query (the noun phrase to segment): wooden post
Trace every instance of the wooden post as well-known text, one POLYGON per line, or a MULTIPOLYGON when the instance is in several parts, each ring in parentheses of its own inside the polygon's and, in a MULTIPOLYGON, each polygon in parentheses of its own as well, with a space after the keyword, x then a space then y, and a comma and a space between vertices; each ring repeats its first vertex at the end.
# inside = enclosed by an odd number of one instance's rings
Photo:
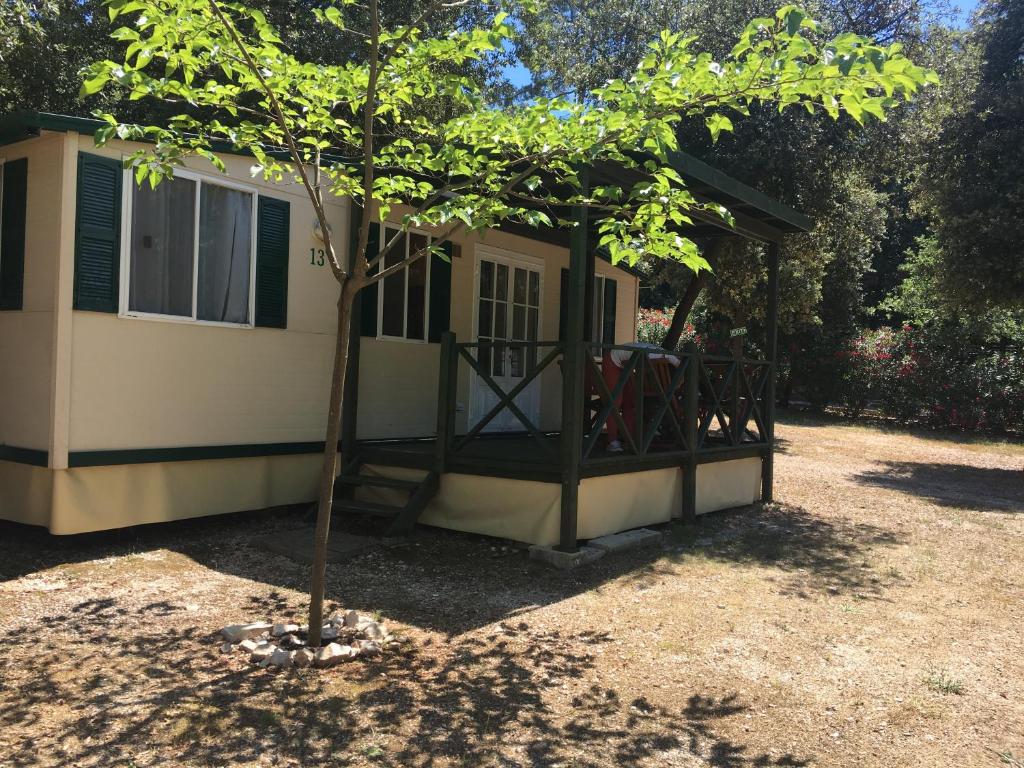
MULTIPOLYGON (((577 206, 572 210, 575 225, 570 238, 570 258, 567 317, 563 353, 563 383, 561 449, 562 477, 560 536, 559 550, 573 552, 577 550, 577 515, 583 430, 584 388, 584 355, 588 353, 584 342, 588 244, 588 216, 586 207, 577 206)), ((583 192, 585 195, 588 187, 588 172, 585 168, 580 171, 583 192)))
POLYGON ((689 524, 696 521, 697 473, 697 444, 699 409, 699 396, 700 356, 694 344, 690 341, 685 347, 687 368, 684 385, 684 433, 689 455, 682 469, 682 523, 689 524))
POLYGON ((741 344, 735 343, 735 338, 732 350, 733 364, 733 374, 729 421, 729 430, 733 437, 733 443, 739 445, 742 441, 742 435, 739 424, 741 411, 740 402, 742 391, 741 361, 742 355, 741 344))
MULTIPOLYGON (((353 302, 349 346, 348 365, 342 404, 341 452, 343 465, 347 465, 352 460, 357 440, 358 390, 360 358, 361 326, 361 306, 363 298, 363 290, 356 294, 353 302)), ((362 208, 353 200, 350 206, 350 238, 348 258, 348 267, 350 275, 354 271, 359 227, 362 219, 362 208)))
MULTIPOLYGON (((596 272, 596 255, 593 250, 588 248, 586 259, 586 280, 584 300, 583 338, 588 341, 597 341, 599 332, 595 325, 594 311, 596 272)), ((599 324, 601 319, 596 320, 599 324)))
POLYGON ((780 244, 776 242, 769 242, 767 250, 768 283, 766 317, 766 347, 765 352, 768 362, 768 378, 765 389, 764 417, 766 433, 765 438, 766 443, 765 452, 762 458, 762 501, 766 503, 773 501, 773 473, 775 394, 777 371, 778 321, 778 295, 780 244))
POLYGON ((435 470, 440 473, 445 472, 447 456, 451 446, 454 433, 455 400, 457 396, 457 352, 455 346, 455 334, 449 331, 442 334, 440 353, 438 396, 437 429, 435 470))

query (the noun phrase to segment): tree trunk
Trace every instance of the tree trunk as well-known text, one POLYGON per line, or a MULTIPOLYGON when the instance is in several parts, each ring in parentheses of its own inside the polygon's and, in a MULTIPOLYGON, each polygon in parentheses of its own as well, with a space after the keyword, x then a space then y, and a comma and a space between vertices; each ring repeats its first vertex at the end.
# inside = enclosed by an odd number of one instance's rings
POLYGON ((702 271, 692 278, 683 296, 675 309, 670 326, 662 343, 662 347, 668 351, 673 351, 677 348, 688 317, 698 297, 706 282, 707 271, 702 271))
POLYGON ((338 305, 337 332, 330 393, 330 401, 321 474, 311 573, 308 645, 313 648, 320 647, 323 622, 323 602, 328 538, 332 508, 338 456, 338 445, 341 429, 341 412, 344 388, 347 372, 352 310, 355 292, 351 288, 352 280, 346 280, 342 283, 338 305))

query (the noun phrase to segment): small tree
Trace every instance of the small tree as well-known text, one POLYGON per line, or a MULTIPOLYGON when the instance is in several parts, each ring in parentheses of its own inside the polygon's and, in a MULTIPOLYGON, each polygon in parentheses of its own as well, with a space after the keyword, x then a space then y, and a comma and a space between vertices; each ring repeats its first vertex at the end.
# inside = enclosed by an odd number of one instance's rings
POLYGON ((908 98, 933 76, 910 62, 896 47, 881 47, 853 34, 817 42, 816 24, 794 5, 750 23, 729 56, 719 62, 691 49, 692 39, 664 31, 629 80, 610 80, 585 102, 545 98, 507 111, 490 105, 480 84, 457 69, 500 50, 512 32, 501 11, 486 28, 457 28, 432 35, 425 32, 438 12, 467 3, 429 0, 408 24, 384 29, 378 1, 340 0, 312 10, 320 22, 364 39, 364 58, 332 67, 296 60, 261 12, 241 3, 218 0, 108 0, 111 19, 131 13, 133 22, 113 34, 126 44, 123 62, 101 61, 86 70, 83 94, 119 87, 132 99, 151 98, 182 105, 183 113, 161 126, 126 125, 109 113, 95 139, 101 144, 115 137, 148 143, 125 162, 135 166, 136 182, 160 183, 191 155, 224 169, 213 147, 225 141, 257 158, 255 172, 270 180, 296 179, 303 186, 319 220, 328 262, 339 287, 337 327, 311 577, 310 645, 319 646, 326 556, 353 301, 359 291, 405 268, 457 233, 479 231, 512 219, 530 225, 573 226, 542 211, 581 205, 599 212, 600 245, 607 247, 613 260, 634 263, 643 255, 680 261, 696 272, 709 268, 693 243, 677 233, 697 210, 730 219, 724 208, 698 202, 666 160, 677 145, 675 126, 682 116, 702 116, 712 136, 731 129, 730 113, 746 113, 752 103, 766 101, 831 114, 881 118, 897 98, 908 98), (374 253, 368 251, 370 215, 362 216, 351 258, 346 262, 327 223, 324 202, 328 195, 350 198, 368 214, 376 206, 383 221, 398 204, 412 209, 401 216, 401 231, 374 253), (644 180, 630 188, 588 188, 580 168, 605 160, 645 172, 644 180), (385 268, 382 258, 411 226, 435 228, 434 243, 385 268), (414 105, 425 101, 446 103, 454 116, 437 122, 416 114, 414 105), (348 29, 348 14, 365 14, 363 29, 348 29))

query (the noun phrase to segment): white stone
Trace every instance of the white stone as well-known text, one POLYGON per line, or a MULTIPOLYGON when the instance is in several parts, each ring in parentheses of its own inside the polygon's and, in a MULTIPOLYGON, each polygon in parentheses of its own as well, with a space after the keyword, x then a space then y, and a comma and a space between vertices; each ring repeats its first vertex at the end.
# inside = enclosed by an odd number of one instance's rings
POLYGON ((381 646, 376 642, 372 640, 358 640, 355 644, 355 649, 359 655, 368 656, 374 656, 381 653, 381 646))
POLYGON ((238 643, 253 636, 258 635, 270 629, 272 625, 268 623, 253 623, 251 624, 245 624, 231 625, 222 629, 221 633, 227 642, 238 643))
POLYGON ((335 640, 339 635, 339 631, 337 627, 331 624, 323 625, 321 632, 321 640, 335 640))
POLYGON ((222 644, 221 649, 220 649, 222 653, 229 653, 234 648, 231 642, 226 642, 222 644))
POLYGON ((251 639, 246 639, 239 644, 239 648, 245 652, 251 654, 260 644, 255 641, 251 639))
POLYGON ((294 652, 293 661, 294 666, 301 668, 309 667, 313 664, 315 657, 314 652, 308 648, 302 648, 294 652))
POLYGON ((286 624, 280 623, 273 625, 271 632, 272 637, 278 637, 298 631, 298 625, 294 624, 286 624))
POLYGON ((362 617, 354 610, 349 610, 345 612, 343 622, 344 626, 353 628, 357 627, 362 617))
POLYGON ((363 628, 363 632, 368 639, 376 641, 381 641, 387 636, 387 632, 385 628, 374 620, 366 624, 363 628))
POLYGON ((339 627, 344 625, 345 616, 345 612, 338 611, 331 615, 332 616, 328 619, 328 623, 339 627))
POLYGON ((345 650, 349 647, 335 643, 331 643, 317 650, 315 657, 315 664, 319 667, 329 667, 344 661, 347 655, 345 650))
POLYGON ((293 651, 288 651, 284 649, 278 648, 270 655, 269 660, 270 665, 273 666, 284 668, 290 667, 293 662, 293 651))
POLYGON ((263 642, 256 646, 251 653, 250 660, 254 662, 260 662, 268 659, 277 648, 272 644, 267 642, 263 642))

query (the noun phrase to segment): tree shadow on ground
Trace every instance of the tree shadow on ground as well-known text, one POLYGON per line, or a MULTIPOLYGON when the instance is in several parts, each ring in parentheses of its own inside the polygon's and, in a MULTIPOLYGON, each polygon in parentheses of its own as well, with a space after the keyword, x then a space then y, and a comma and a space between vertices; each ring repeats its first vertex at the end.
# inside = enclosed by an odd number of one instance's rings
MULTIPOLYGON (((749 709, 737 694, 691 696, 684 706, 672 709, 653 705, 642 697, 625 702, 613 688, 591 686, 572 700, 569 714, 551 712, 548 691, 592 672, 595 647, 609 641, 601 633, 567 634, 532 630, 526 622, 503 623, 491 633, 369 661, 357 661, 323 672, 309 670, 269 671, 251 666, 237 654, 220 654, 218 640, 174 619, 174 607, 159 603, 128 610, 116 598, 86 600, 61 613, 42 618, 48 632, 33 640, 30 663, 10 667, 1 691, 6 702, 0 713, 0 749, 11 768, 60 765, 91 766, 206 765, 270 763, 346 765, 367 758, 385 766, 485 765, 534 767, 572 764, 581 768, 660 764, 676 755, 721 768, 807 765, 809 761, 790 755, 759 753, 720 734, 749 709)), ((17 630, 0 638, 7 649, 25 644, 24 633, 17 630)))
POLYGON ((857 482, 889 489, 921 498, 942 506, 987 511, 1018 513, 1024 512, 1024 467, 1017 469, 982 467, 958 464, 894 461, 880 463, 879 468, 859 473, 853 477, 857 482))
MULTIPOLYGON (((804 757, 760 752, 733 737, 749 706, 735 692, 697 690, 672 709, 600 684, 594 655, 611 639, 599 617, 582 633, 531 627, 531 611, 623 579, 634 582, 687 577, 687 565, 709 562, 765 565, 765 580, 795 600, 840 594, 880 600, 890 582, 868 567, 872 548, 898 545, 901 539, 886 529, 812 515, 797 507, 772 504, 701 516, 693 526, 667 526, 664 546, 613 555, 576 571, 560 572, 528 560, 523 549, 492 539, 421 527, 403 546, 379 549, 328 568, 327 595, 345 605, 401 622, 420 636, 413 653, 346 665, 328 674, 258 671, 236 655, 221 655, 207 619, 160 593, 150 602, 129 607, 114 596, 85 600, 0 638, 3 647, 20 649, 0 662, 0 751, 14 768, 54 765, 248 764, 276 755, 301 764, 372 762, 388 766, 489 765, 535 767, 698 763, 723 768, 807 765, 804 757), (554 711, 564 684, 583 687, 568 711, 554 711)), ((210 570, 254 581, 237 606, 238 619, 302 616, 308 580, 307 566, 259 549, 253 542, 277 531, 292 531, 309 525, 305 514, 278 512, 200 520, 64 539, 25 527, 5 525, 0 530, 0 587, 21 574, 34 586, 65 577, 72 586, 82 562, 164 550, 174 555, 148 560, 139 585, 188 558, 210 570)))
POLYGON ((60 536, 50 534, 45 528, 0 520, 0 582, 60 566, 65 566, 162 548, 175 549, 175 542, 210 541, 235 537, 243 530, 257 530, 269 532, 279 528, 294 528, 307 518, 307 504, 145 525, 83 534, 60 536))
POLYGON ((810 598, 826 595, 841 595, 860 599, 886 600, 885 591, 899 583, 900 578, 892 572, 881 573, 871 564, 876 558, 871 553, 875 548, 899 546, 905 539, 888 528, 864 523, 855 524, 841 519, 825 519, 794 505, 770 504, 759 507, 755 516, 741 510, 708 516, 706 526, 677 527, 671 540, 676 542, 668 558, 636 570, 632 576, 638 579, 657 573, 672 574, 672 567, 696 556, 722 563, 741 563, 771 567, 776 573, 768 573, 765 578, 774 584, 778 593, 799 598, 810 598))
MULTIPOLYGON (((623 577, 639 581, 656 577, 684 578, 687 562, 698 560, 762 565, 770 569, 765 578, 782 594, 803 598, 841 594, 862 599, 882 599, 896 577, 877 573, 870 565, 870 550, 879 546, 896 546, 902 539, 883 527, 820 517, 793 505, 758 505, 700 516, 694 525, 665 524, 665 545, 615 554, 573 571, 562 572, 528 559, 524 549, 495 539, 424 527, 401 546, 382 547, 344 562, 328 564, 326 596, 343 601, 343 607, 378 613, 395 621, 455 637, 482 626, 524 615, 541 606, 560 602, 623 577)), ((302 593, 308 589, 308 566, 260 548, 257 540, 276 530, 294 530, 308 524, 302 513, 254 518, 210 519, 137 529, 135 539, 123 530, 109 539, 101 535, 84 536, 81 548, 30 529, 0 545, 0 576, 8 578, 65 563, 164 548, 175 551, 215 571, 302 593)), ((256 598, 246 608, 247 617, 302 615, 303 606, 291 604, 276 590, 256 598)))

